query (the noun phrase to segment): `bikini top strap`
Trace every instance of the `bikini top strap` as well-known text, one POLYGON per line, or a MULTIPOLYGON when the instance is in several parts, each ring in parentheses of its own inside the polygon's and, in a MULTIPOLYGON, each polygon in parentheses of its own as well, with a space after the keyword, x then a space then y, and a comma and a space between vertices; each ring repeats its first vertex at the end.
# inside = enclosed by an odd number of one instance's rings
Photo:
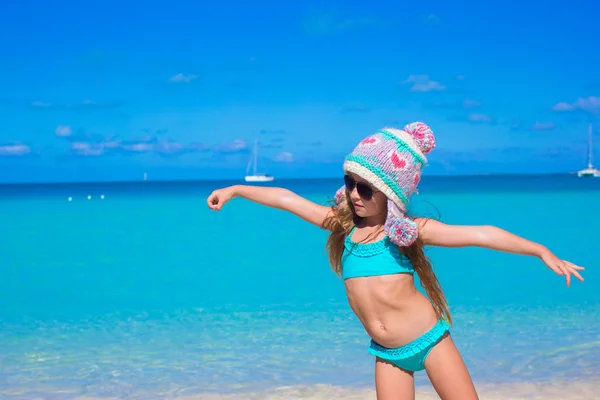
POLYGON ((356 228, 356 225, 354 225, 351 230, 348 234, 347 236, 349 237, 353 237, 352 236, 356 228))

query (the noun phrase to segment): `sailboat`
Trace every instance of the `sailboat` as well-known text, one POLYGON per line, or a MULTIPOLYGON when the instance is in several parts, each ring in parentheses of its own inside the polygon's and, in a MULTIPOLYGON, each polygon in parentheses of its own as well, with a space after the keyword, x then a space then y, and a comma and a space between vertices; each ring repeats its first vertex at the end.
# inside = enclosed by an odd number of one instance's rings
POLYGON ((273 181, 275 177, 262 173, 257 173, 258 146, 258 140, 255 140, 251 157, 247 166, 245 180, 247 182, 266 182, 273 181), (252 175, 249 175, 250 167, 253 166, 253 171, 252 175))
POLYGON ((590 123, 589 128, 589 132, 588 155, 588 165, 586 169, 581 170, 577 172, 578 177, 600 177, 600 170, 596 169, 593 165, 592 161, 593 155, 593 146, 592 148, 593 134, 592 126, 590 123))

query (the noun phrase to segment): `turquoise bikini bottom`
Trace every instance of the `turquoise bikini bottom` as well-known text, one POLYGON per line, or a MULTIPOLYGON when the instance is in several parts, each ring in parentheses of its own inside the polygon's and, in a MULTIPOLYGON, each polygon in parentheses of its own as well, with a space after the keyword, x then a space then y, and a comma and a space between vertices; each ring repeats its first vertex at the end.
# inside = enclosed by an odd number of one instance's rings
POLYGON ((398 348, 387 348, 380 345, 372 340, 368 352, 373 355, 390 362, 405 370, 412 371, 420 371, 425 369, 424 365, 426 357, 433 348, 449 330, 449 324, 443 320, 439 320, 433 328, 415 340, 405 345, 398 348))

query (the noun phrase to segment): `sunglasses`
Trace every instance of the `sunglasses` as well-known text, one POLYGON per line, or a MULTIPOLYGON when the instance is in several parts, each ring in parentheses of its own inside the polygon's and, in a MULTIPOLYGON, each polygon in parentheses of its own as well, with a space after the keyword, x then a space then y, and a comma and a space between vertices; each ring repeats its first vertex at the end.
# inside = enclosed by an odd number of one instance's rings
POLYGON ((356 186, 357 192, 361 198, 367 201, 371 199, 374 193, 379 192, 367 184, 360 182, 356 182, 350 175, 345 175, 344 178, 345 187, 348 192, 352 192, 356 186))

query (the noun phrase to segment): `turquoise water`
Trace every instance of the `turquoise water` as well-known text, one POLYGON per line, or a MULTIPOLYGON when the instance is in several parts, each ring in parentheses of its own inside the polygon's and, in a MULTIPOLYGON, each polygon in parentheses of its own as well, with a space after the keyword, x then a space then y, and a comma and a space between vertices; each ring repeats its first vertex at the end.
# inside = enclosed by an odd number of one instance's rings
MULTIPOLYGON (((206 392, 230 392, 265 389, 276 386, 318 383, 372 386, 374 359, 366 352, 368 338, 347 305, 341 281, 330 271, 324 249, 326 233, 290 215, 241 200, 233 200, 218 214, 207 209, 205 199, 211 190, 228 183, 210 182, 0 186, 0 399, 29 399, 46 395, 58 400, 86 396, 155 399, 206 392)), ((569 288, 537 259, 480 249, 432 249, 428 251, 451 305, 455 320, 454 337, 476 382, 504 382, 569 379, 600 379, 600 309, 598 240, 600 180, 579 179, 572 176, 510 177, 427 177, 414 201, 414 213, 440 217, 443 222, 458 224, 493 224, 549 246, 558 256, 586 267, 584 284, 574 280, 569 288)), ((336 180, 274 182, 321 203, 331 197, 341 182, 336 180)), ((420 373, 416 383, 426 384, 426 376, 420 373)))

